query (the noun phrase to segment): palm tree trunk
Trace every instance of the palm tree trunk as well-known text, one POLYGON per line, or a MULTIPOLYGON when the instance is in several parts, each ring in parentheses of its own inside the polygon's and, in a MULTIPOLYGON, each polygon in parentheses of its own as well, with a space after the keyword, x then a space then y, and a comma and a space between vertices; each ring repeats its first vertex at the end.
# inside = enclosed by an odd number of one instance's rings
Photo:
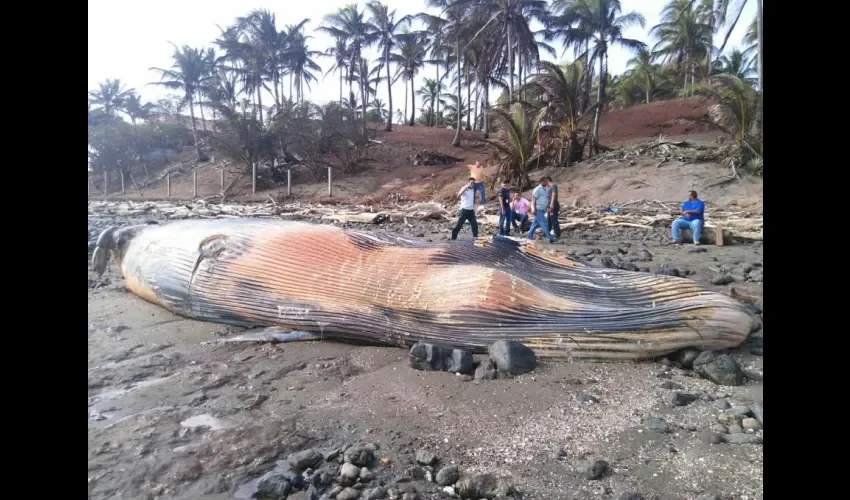
POLYGON ((206 122, 203 111, 203 107, 200 101, 202 101, 201 94, 200 90, 198 90, 198 103, 201 116, 202 120, 202 126, 204 130, 205 132, 206 130, 206 122))
POLYGON ((262 91, 262 83, 261 79, 258 83, 257 88, 258 107, 259 121, 261 126, 265 125, 264 124, 263 119, 263 111, 261 91, 262 91))
POLYGON ((471 116, 470 110, 471 102, 471 76, 468 71, 469 62, 465 60, 466 71, 466 75, 467 99, 467 103, 466 130, 469 131, 471 130, 471 122, 470 124, 471 116))
POLYGON ((365 80, 366 75, 361 74, 360 79, 361 106, 362 108, 362 129, 363 137, 367 139, 368 135, 366 109, 367 100, 365 80))
POLYGON ((344 104, 343 103, 343 74, 341 70, 340 71, 340 105, 344 104))
POLYGON ((604 47, 600 54, 600 72, 599 74, 600 80, 598 88, 597 105, 595 112, 594 123, 593 143, 592 144, 594 153, 599 153, 599 128, 602 111, 602 104, 605 98, 606 77, 605 64, 605 57, 607 52, 604 47))
POLYGON ((485 83, 484 88, 484 100, 482 104, 483 124, 483 136, 485 139, 489 138, 489 120, 488 116, 489 98, 489 85, 485 83))
MULTIPOLYGON (((459 39, 456 39, 455 44, 456 66, 458 76, 457 87, 457 103, 459 109, 462 96, 461 94, 462 90, 461 73, 460 50, 460 43, 459 39)), ((460 110, 458 109, 456 124, 456 134, 451 144, 456 147, 460 146, 461 140, 461 127, 460 110)))
POLYGON ((436 66, 436 71, 437 93, 436 111, 435 118, 435 126, 439 128, 440 122, 439 124, 440 102, 440 88, 441 88, 439 72, 439 62, 436 66))
POLYGON ((480 88, 480 83, 476 83, 476 94, 474 108, 474 112, 473 129, 478 128, 478 117, 479 119, 478 107, 480 96, 481 86, 480 88))
POLYGON ((513 71, 514 67, 513 62, 513 50, 511 32, 511 28, 508 24, 507 33, 507 39, 508 61, 509 79, 508 92, 509 90, 508 98, 509 96, 508 104, 509 108, 513 101, 513 71))
POLYGON ((276 74, 274 76, 274 80, 273 84, 274 90, 275 104, 278 109, 280 109, 280 101, 278 91, 278 86, 279 76, 280 75, 276 74))
POLYGON ((194 101, 191 95, 189 97, 189 104, 191 121, 192 127, 193 139, 197 155, 199 160, 201 157, 201 153, 199 143, 197 137, 196 125, 195 121, 194 108, 194 101))
POLYGON ((385 131, 389 132, 392 131, 392 109, 393 105, 392 96, 391 86, 392 84, 390 72, 390 54, 389 47, 385 47, 385 57, 387 78, 388 96, 388 104, 389 114, 387 119, 387 123, 385 131))
POLYGON ((523 55, 521 51, 517 50, 518 85, 519 86, 518 91, 519 97, 517 98, 521 101, 523 98, 523 90, 522 86, 523 70, 523 55))
POLYGON ((415 123, 415 102, 414 81, 412 75, 409 80, 410 80, 411 102, 411 115, 409 125, 414 127, 415 123))
POLYGON ((761 146, 761 141, 763 126, 763 33, 763 0, 757 0, 757 34, 758 78, 758 98, 751 132, 759 141, 759 146, 761 146))
POLYGON ((404 123, 406 124, 408 121, 408 87, 406 81, 405 84, 405 98, 404 123))

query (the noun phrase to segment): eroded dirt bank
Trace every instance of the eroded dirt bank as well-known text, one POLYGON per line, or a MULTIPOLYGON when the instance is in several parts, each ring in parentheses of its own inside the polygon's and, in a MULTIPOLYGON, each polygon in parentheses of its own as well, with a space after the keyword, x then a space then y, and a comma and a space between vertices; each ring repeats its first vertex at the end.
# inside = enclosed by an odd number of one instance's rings
MULTIPOLYGON (((89 273, 89 486, 91 498, 236 498, 256 484, 251 483, 293 452, 313 447, 324 452, 355 443, 377 444, 375 473, 356 494, 367 499, 384 482, 383 498, 418 491, 419 498, 450 498, 442 487, 422 479, 423 467, 414 463, 416 453, 427 449, 439 458, 435 471, 450 463, 458 465, 462 474, 491 473, 507 479, 525 499, 619 498, 626 493, 640 493, 645 498, 762 498, 763 447, 763 430, 741 429, 741 418, 753 414, 749 407, 762 401, 763 334, 759 332, 732 354, 751 376, 742 386, 720 386, 664 361, 630 364, 541 363, 533 373, 505 380, 473 381, 447 373, 421 372, 408 368, 405 349, 355 346, 326 341, 275 345, 218 342, 232 331, 225 326, 182 319, 127 293, 114 267, 101 279, 89 273), (606 460, 609 469, 600 479, 587 479, 588 461, 606 460), (672 391, 697 396, 685 406, 670 406, 672 391), (753 439, 731 438, 716 445, 718 431, 724 436, 751 435, 753 439)), ((569 231, 553 248, 605 266, 634 266, 648 272, 677 273, 719 290, 760 298, 763 290, 762 243, 716 247, 668 246, 666 229, 647 231, 620 227, 569 231)), ((367 231, 390 231, 410 237, 437 241, 448 237, 453 221, 413 221, 380 225, 346 224, 367 231)), ((89 219, 89 240, 107 225, 144 222, 149 217, 109 217, 89 219)), ((310 498, 306 490, 289 498, 310 498)), ((482 234, 492 234, 495 228, 485 226, 482 234)), ((460 238, 471 237, 466 228, 460 238)))

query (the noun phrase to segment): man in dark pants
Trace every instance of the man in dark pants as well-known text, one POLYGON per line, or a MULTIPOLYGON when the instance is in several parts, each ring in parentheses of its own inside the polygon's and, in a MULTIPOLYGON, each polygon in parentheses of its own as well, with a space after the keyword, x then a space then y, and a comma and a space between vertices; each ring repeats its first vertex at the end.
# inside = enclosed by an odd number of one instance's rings
POLYGON ((459 232, 463 226, 465 221, 469 220, 474 239, 478 236, 478 226, 474 208, 475 208, 476 178, 470 177, 467 184, 458 192, 458 196, 460 203, 460 207, 458 220, 452 232, 451 240, 456 240, 459 232))
POLYGON ((559 216, 560 205, 559 200, 558 186, 553 182, 551 176, 547 176, 547 180, 549 181, 550 203, 549 222, 550 227, 554 233, 555 239, 560 239, 561 235, 561 230, 558 218, 559 216))
POLYGON ((498 234, 502 236, 510 236, 511 221, 513 220, 513 217, 510 204, 511 202, 511 194, 508 180, 503 180, 501 184, 502 186, 498 193, 499 209, 499 227, 498 234))

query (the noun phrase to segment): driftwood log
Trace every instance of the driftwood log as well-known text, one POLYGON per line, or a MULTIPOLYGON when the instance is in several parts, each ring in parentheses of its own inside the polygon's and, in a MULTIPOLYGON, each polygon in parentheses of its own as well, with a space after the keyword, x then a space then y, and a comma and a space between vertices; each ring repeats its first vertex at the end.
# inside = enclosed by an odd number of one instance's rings
POLYGON ((103 273, 110 253, 115 258, 132 293, 181 315, 200 320, 250 327, 265 326, 312 333, 323 338, 407 347, 418 341, 438 342, 486 353, 488 344, 501 339, 520 340, 544 357, 569 357, 599 360, 632 360, 654 357, 688 347, 704 349, 730 349, 742 343, 756 324, 754 316, 741 303, 723 294, 707 291, 688 279, 615 270, 591 268, 565 258, 543 254, 530 245, 499 238, 432 243, 362 233, 329 226, 277 220, 236 218, 232 219, 178 221, 161 226, 149 225, 107 229, 101 234, 93 256, 93 269, 103 273))

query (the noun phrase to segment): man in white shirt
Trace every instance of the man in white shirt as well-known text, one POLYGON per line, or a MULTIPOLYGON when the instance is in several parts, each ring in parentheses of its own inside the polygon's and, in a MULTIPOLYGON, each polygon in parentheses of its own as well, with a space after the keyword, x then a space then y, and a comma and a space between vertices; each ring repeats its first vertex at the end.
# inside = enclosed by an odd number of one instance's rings
POLYGON ((459 232, 467 220, 469 220, 474 239, 478 236, 478 226, 474 208, 475 208, 476 178, 470 177, 467 184, 458 192, 458 198, 460 203, 460 207, 458 220, 452 232, 451 240, 456 240, 459 232))

